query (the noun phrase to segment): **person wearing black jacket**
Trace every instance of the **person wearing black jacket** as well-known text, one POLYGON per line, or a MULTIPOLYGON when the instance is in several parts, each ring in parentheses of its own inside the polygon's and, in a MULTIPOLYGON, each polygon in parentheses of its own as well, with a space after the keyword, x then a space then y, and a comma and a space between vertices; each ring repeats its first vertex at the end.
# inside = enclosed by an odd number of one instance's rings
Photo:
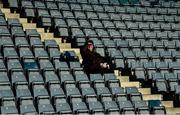
POLYGON ((84 67, 84 68, 87 73, 104 73, 111 72, 111 68, 110 65, 105 57, 102 56, 95 51, 94 44, 92 40, 88 40, 85 44, 80 50, 81 55, 83 59, 82 65, 83 63, 84 67))

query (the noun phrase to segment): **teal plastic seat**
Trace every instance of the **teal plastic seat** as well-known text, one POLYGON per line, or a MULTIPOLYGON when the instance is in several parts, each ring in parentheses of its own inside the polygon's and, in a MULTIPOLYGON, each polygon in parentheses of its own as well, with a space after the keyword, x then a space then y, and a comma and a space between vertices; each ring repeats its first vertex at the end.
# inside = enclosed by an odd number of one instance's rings
POLYGON ((120 4, 125 5, 125 4, 129 4, 129 1, 127 0, 119 0, 120 4))
POLYGON ((161 105, 161 101, 159 100, 149 100, 148 102, 149 108, 160 107, 161 105))

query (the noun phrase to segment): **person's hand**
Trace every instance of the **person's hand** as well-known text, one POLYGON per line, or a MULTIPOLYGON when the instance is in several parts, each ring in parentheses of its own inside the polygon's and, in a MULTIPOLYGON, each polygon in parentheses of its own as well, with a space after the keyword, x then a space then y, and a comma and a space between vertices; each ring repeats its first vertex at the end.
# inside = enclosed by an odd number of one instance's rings
POLYGON ((109 64, 105 63, 100 63, 100 66, 103 68, 108 68, 109 70, 109 67, 110 69, 109 64))

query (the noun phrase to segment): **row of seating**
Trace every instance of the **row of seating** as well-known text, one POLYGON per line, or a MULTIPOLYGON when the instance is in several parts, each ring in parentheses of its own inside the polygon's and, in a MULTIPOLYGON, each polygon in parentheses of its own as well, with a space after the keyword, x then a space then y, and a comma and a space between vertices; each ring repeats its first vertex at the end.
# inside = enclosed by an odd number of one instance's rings
MULTIPOLYGON (((52 1, 45 1, 45 3, 42 1, 38 2, 40 1, 31 1, 33 2, 35 6, 40 6, 38 7, 44 8, 46 3, 46 6, 49 8, 48 6, 54 7, 53 3, 51 2, 58 3, 64 3, 75 4, 73 3, 80 4, 84 4, 105 5, 118 5, 116 6, 122 5, 131 6, 135 5, 136 6, 149 7, 154 6, 154 7, 171 8, 178 8, 180 7, 180 3, 177 1, 178 2, 173 1, 169 2, 162 1, 164 0, 157 2, 159 1, 154 0, 154 3, 153 1, 137 0, 115 0, 111 1, 111 0, 110 1, 106 0, 88 0, 90 1, 86 0, 79 1, 79 0, 75 1, 77 0, 72 1, 72 0, 71 1, 67 0, 54 0, 52 1)), ((18 8, 19 2, 18 4, 18 0, 13 0, 15 1, 7 1, 3 3, 10 4, 8 5, 12 8, 18 8)), ((27 5, 27 2, 21 1, 21 4, 25 6, 26 3, 27 5)), ((28 6, 32 6, 32 4, 33 3, 29 2, 28 6)))
MULTIPOLYGON (((14 98, 3 98, 1 109, 1 113, 4 114, 8 114, 12 113, 15 114, 22 113, 20 114, 29 113, 37 113, 41 114, 50 113, 70 114, 75 113, 73 114, 88 113, 98 113, 105 114, 103 113, 114 114, 120 114, 118 113, 125 114, 145 113, 147 114, 151 113, 156 114, 164 114, 166 113, 164 109, 166 108, 162 107, 153 107, 153 105, 151 101, 149 101, 149 106, 146 101, 141 100, 131 101, 124 99, 126 98, 123 99, 123 96, 119 96, 119 97, 115 99, 118 101, 114 101, 111 96, 107 95, 103 95, 101 98, 101 102, 98 100, 96 96, 92 95, 85 97, 85 102, 79 95, 75 95, 70 97, 69 101, 68 102, 67 98, 62 95, 54 98, 52 104, 50 98, 45 96, 40 96, 36 98, 36 101, 29 97, 23 98, 22 96, 19 100, 19 106, 16 106, 16 101, 15 103, 14 98), (123 100, 119 100, 120 99, 121 99, 123 100), (19 113, 18 111, 19 108, 19 113)), ((23 90, 25 91, 26 89, 19 88, 22 86, 20 84, 17 88, 16 92, 23 90)), ((36 90, 41 90, 38 88, 36 88, 40 86, 35 86, 34 92, 36 90)), ((157 103, 156 105, 160 104, 161 103, 157 103)), ((26 87, 24 84, 24 88, 26 87)))
MULTIPOLYGON (((151 22, 134 22, 128 21, 124 22, 118 21, 109 21, 105 20, 103 21, 91 19, 92 20, 77 19, 79 20, 71 19, 63 19, 55 18, 55 19, 51 21, 53 21, 52 26, 55 28, 60 27, 64 27, 81 28, 90 29, 90 28, 94 29, 92 28, 99 29, 97 28, 104 29, 102 28, 109 29, 120 29, 141 30, 160 30, 179 31, 179 22, 178 24, 169 22, 171 23, 157 22, 159 23, 151 22)), ((42 23, 42 25, 45 25, 45 23, 42 23)), ((51 28, 51 23, 49 23, 49 24, 51 28)), ((140 18, 139 16, 138 18, 140 18)))

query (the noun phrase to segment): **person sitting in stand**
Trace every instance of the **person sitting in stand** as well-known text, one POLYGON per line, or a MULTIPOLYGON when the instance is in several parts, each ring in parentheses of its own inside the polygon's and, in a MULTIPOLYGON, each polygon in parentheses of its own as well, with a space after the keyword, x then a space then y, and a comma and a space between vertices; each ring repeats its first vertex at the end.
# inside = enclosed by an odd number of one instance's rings
POLYGON ((80 50, 81 55, 83 60, 82 64, 84 65, 84 68, 87 73, 107 73, 112 72, 111 64, 107 61, 109 60, 107 59, 99 54, 99 52, 98 54, 95 50, 94 44, 92 40, 88 40, 85 44, 80 50))

